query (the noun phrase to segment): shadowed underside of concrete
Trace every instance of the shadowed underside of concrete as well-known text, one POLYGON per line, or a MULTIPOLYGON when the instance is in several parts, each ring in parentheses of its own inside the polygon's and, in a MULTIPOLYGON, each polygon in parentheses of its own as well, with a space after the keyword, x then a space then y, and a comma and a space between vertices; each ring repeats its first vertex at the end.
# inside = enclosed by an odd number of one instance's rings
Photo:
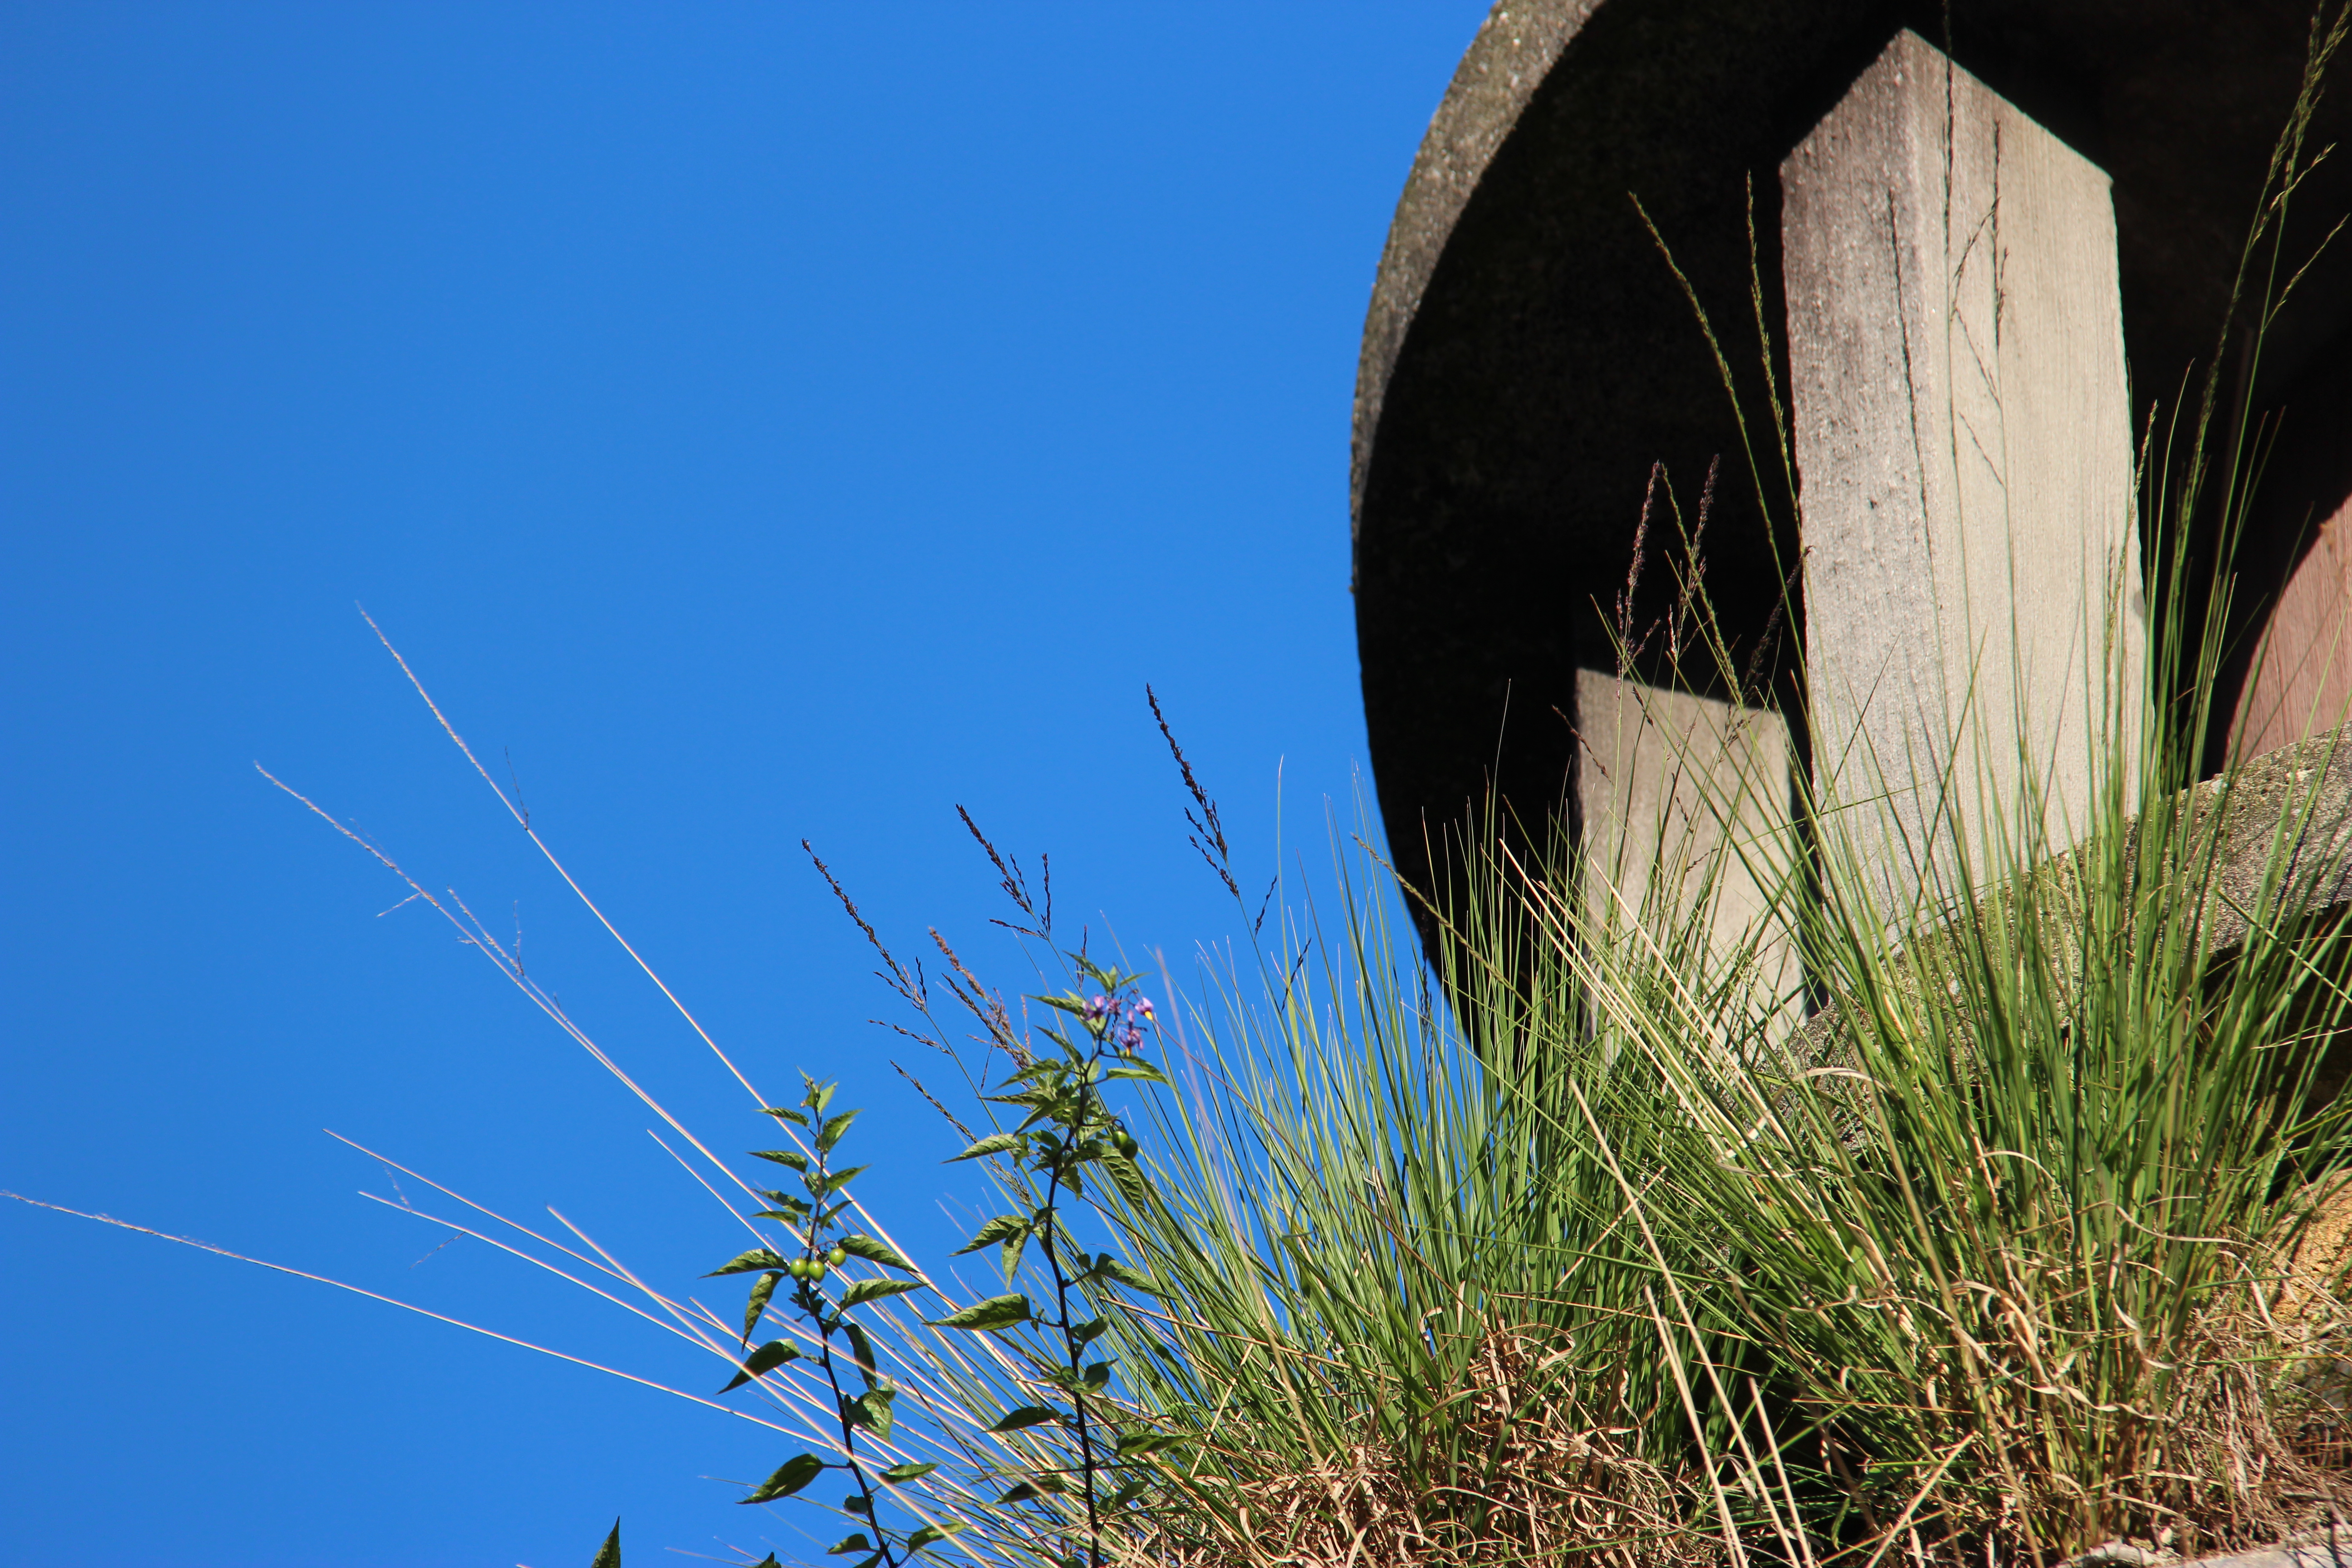
MULTIPOLYGON (((2213 350, 2256 190, 2302 68, 2309 12, 2301 0, 1953 0, 1948 36, 1941 7, 1831 0, 1516 0, 1499 5, 1461 64, 1401 199, 1366 325, 1351 467, 1358 628, 1368 727, 1381 807, 1401 867, 1423 874, 1425 833, 1454 819, 1494 782, 1523 822, 1551 821, 1569 797, 1579 670, 1615 668, 1606 611, 1623 584, 1651 463, 1664 461, 1688 516, 1711 458, 1725 462, 1706 546, 1707 592, 1744 661, 1779 600, 1798 542, 1767 532, 1727 398, 1680 289, 1633 206, 1638 195, 1717 323, 1751 409, 1768 406, 1750 288, 1750 199, 1764 323, 1782 341, 1780 165, 1906 25, 1948 45, 1954 59, 2111 176, 2125 336, 2137 421, 2213 350)), ((2297 527, 2312 508, 2332 511, 2352 484, 2352 249, 2338 247, 2309 279, 2264 351, 2255 396, 2292 408, 2255 535, 2242 618, 2294 564, 2297 527)), ((2352 171, 2337 159, 2299 197, 2299 213, 2331 216, 2352 204, 2352 171)), ((1664 610, 1673 580, 1654 558, 1633 612, 1637 626, 1664 610)), ((2342 91, 2326 106, 2314 141, 2334 141, 2347 124, 2342 91)), ((1787 494, 1769 434, 1757 433, 1768 488, 1787 494)), ((1666 680, 1663 647, 1652 647, 1636 675, 1666 680)), ((1721 686, 1686 660, 1681 677, 1704 691, 1721 686)))

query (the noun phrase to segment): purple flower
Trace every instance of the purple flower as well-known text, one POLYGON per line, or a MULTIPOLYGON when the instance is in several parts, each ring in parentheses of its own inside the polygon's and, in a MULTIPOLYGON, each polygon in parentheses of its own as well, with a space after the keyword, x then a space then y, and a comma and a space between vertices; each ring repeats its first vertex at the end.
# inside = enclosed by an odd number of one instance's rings
POLYGON ((1082 1012, 1082 1018, 1090 1025, 1102 1021, 1115 1010, 1115 1005, 1104 995, 1097 994, 1087 1003, 1082 1012))
POLYGON ((1148 997, 1139 995, 1132 1000, 1132 1016, 1145 1022, 1150 1022, 1154 1020, 1153 1005, 1148 997))

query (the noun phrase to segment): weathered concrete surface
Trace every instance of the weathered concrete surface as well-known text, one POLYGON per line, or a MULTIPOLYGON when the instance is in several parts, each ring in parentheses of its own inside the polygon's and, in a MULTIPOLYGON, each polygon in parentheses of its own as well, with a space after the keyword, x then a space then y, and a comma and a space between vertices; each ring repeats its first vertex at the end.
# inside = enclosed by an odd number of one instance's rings
POLYGON ((1885 874, 1887 915, 1897 920, 1923 882, 1954 880, 1953 836, 1965 838, 1969 864, 1989 864, 1994 834, 2016 831, 2020 803, 2039 795, 2042 830, 2033 858, 2064 849, 2090 816, 2095 752, 2136 777, 2137 701, 2147 626, 2134 509, 2133 450, 2109 183, 2103 173, 1912 31, 1898 35, 1780 168, 1791 408, 1799 473, 1814 778, 1853 853, 1885 874))
MULTIPOLYGON (((1710 583, 1726 631, 1751 648, 1775 605, 1793 547, 1777 562, 1750 494, 1739 437, 1686 303, 1627 197, 1640 195, 1718 326, 1751 409, 1767 406, 1749 300, 1747 186, 1753 176, 1763 313, 1776 338, 1783 317, 1777 166, 1905 25, 1941 41, 1941 0, 1506 0, 1466 56, 1406 184, 1366 323, 1350 470, 1358 627, 1368 731, 1382 811, 1401 868, 1423 880, 1425 847, 1493 785, 1531 823, 1561 810, 1575 744, 1551 709, 1573 714, 1576 669, 1613 668, 1602 605, 1622 581, 1649 464, 1665 459, 1687 505, 1711 457, 1727 463, 1709 544, 1710 583)), ((2309 5, 2296 0, 1951 0, 1954 58, 2113 176, 2126 339, 2138 407, 2174 395, 2189 363, 2211 353, 2256 184, 2300 71, 2309 5)), ((2295 535, 2315 503, 2325 516, 2352 489, 2352 246, 2335 247, 2267 347, 2255 393, 2293 407, 2262 504, 2292 515, 2282 531, 2255 519, 2256 542, 2295 535)), ((2316 227, 2352 203, 2352 158, 2323 164, 2296 207, 2316 227)), ((2339 81, 2312 133, 2316 142, 2348 140, 2352 91, 2339 81)), ((2294 563, 2291 553, 2243 578, 2249 602, 2273 591, 2294 563)), ((1769 483, 1780 473, 1767 436, 1758 448, 1769 483)))
MULTIPOLYGON (((2191 852, 2180 857, 2184 865, 2210 864, 2194 892, 2207 961, 2223 963, 2242 948, 2254 918, 2306 930, 2329 918, 2352 913, 2352 725, 2256 757, 2228 777, 2207 781, 2171 799, 2168 809, 2187 813, 2191 852), (2276 879, 2273 882, 2274 857, 2283 856, 2276 879)), ((1839 1007, 1833 1000, 1795 1034, 1787 1049, 1788 1059, 1801 1067, 1850 1064, 1853 1049, 1839 1007)), ((1948 951, 1954 965, 1966 963, 1969 938, 1931 931, 1912 943, 1914 963, 1897 968, 1897 984, 1934 985, 1932 977, 1948 971, 1937 954, 1948 951)), ((2084 848, 2056 858, 2035 876, 2035 895, 2064 900, 2084 848)), ((2170 904, 2171 893, 2151 891, 2150 901, 2170 904)))
MULTIPOLYGON (((1709 946, 1717 963, 1731 956, 1770 903, 1770 889, 1790 868, 1790 748, 1786 721, 1775 711, 1660 689, 1588 669, 1577 675, 1579 731, 1584 750, 1577 773, 1578 805, 1585 828, 1585 908, 1595 926, 1610 923, 1631 925, 1653 893, 1678 910, 1707 899, 1709 946), (1663 871, 1674 882, 1671 889, 1652 889, 1653 877, 1663 871)), ((1775 941, 1759 957, 1757 979, 1775 992, 1795 994, 1794 956, 1784 941, 1775 941)))
POLYGON ((2241 755, 2258 755, 2352 718, 2352 502, 2320 527, 2279 598, 2253 661, 2250 686, 2239 710, 2233 750, 2241 755))
POLYGON ((2169 1563, 2172 1568, 2352 1568, 2352 1541, 2339 1536, 2284 1544, 2248 1552, 2204 1558, 2184 1563, 2147 1554, 2147 1563, 2169 1563))

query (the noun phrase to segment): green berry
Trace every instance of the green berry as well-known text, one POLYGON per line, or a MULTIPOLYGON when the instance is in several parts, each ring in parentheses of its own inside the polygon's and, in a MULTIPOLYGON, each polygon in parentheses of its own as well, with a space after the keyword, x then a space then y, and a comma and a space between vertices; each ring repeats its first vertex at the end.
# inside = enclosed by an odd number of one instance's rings
POLYGON ((845 1250, 836 1245, 825 1256, 825 1261, 834 1268, 839 1268, 845 1264, 847 1257, 845 1250))

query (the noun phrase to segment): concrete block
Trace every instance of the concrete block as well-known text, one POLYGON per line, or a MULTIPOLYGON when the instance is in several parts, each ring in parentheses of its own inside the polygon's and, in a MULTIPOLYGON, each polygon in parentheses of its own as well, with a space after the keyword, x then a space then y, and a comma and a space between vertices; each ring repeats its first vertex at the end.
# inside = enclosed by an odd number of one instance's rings
POLYGON ((1961 843, 1977 864, 1996 836, 2019 832, 2019 806, 2039 790, 2046 808, 2028 854, 2061 850, 2083 830, 2091 804, 2094 746, 2105 736, 2136 748, 2147 619, 2133 496, 2133 448, 2108 178, 1916 34, 1901 33, 1780 167, 1793 426, 1799 468, 1814 776, 1853 850, 1879 879, 1891 922, 1908 923, 1911 898, 1949 875, 1961 843))
MULTIPOLYGON (((1769 887, 1790 868, 1793 850, 1789 824, 1790 749, 1786 721, 1775 711, 1653 688, 1590 669, 1576 675, 1577 728, 1581 748, 1574 777, 1585 867, 1583 894, 1588 920, 1605 924, 1612 912, 1619 927, 1671 925, 1706 895, 1706 939, 1711 963, 1729 960, 1768 906, 1769 887), (1662 878, 1654 895, 1671 914, 1642 922, 1640 911, 1662 878), (1710 892, 1705 880, 1712 869, 1718 883, 1710 892)), ((1798 972, 1788 942, 1774 934, 1760 942, 1755 978, 1777 994, 1794 998, 1798 972)))

